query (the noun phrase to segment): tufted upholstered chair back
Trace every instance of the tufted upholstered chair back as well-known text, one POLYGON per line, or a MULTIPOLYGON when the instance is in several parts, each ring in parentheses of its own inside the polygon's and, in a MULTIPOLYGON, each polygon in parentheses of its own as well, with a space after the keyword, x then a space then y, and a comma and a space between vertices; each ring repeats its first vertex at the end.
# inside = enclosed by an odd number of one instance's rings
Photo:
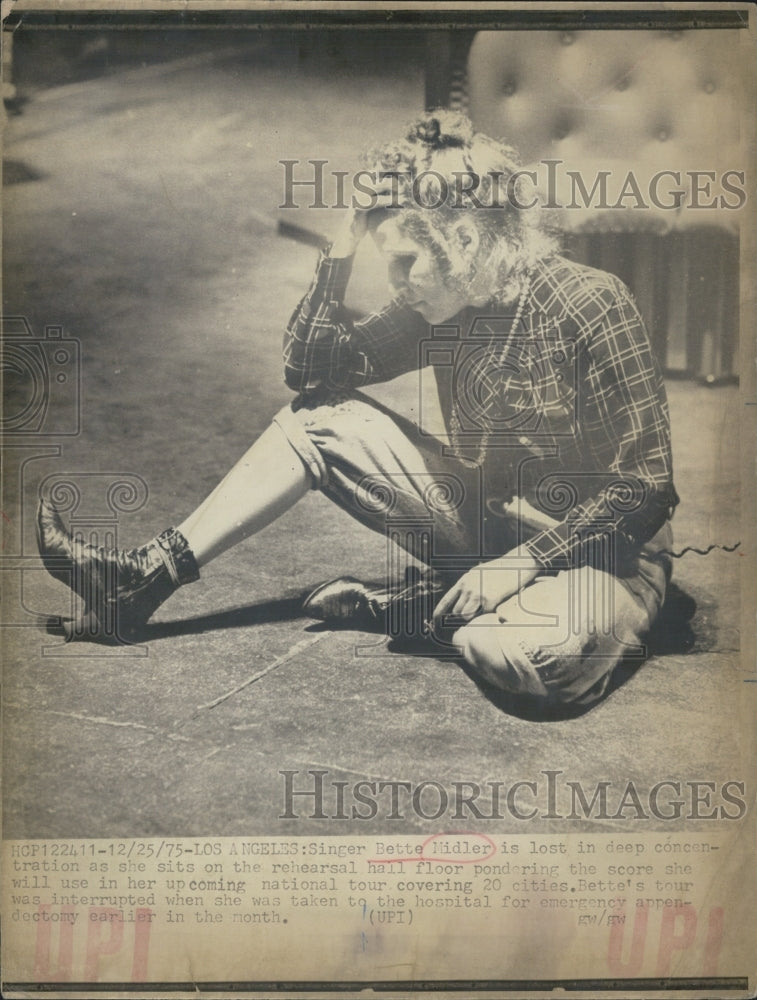
POLYGON ((616 272, 631 285, 651 326, 659 356, 668 369, 717 378, 734 370, 738 319, 738 211, 733 208, 742 198, 723 188, 723 182, 744 190, 745 180, 726 172, 744 170, 739 117, 748 109, 746 32, 725 29, 710 31, 479 31, 471 45, 468 62, 469 111, 476 127, 515 145, 527 165, 538 166, 539 187, 546 186, 544 160, 558 160, 551 174, 557 205, 568 206, 556 216, 567 235, 566 249, 578 259, 616 272), (607 198, 602 204, 599 189, 589 207, 567 171, 580 173, 588 192, 601 171, 606 171, 607 198), (632 171, 645 208, 626 181, 632 171), (692 171, 706 171, 716 176, 692 177, 692 171), (616 204, 624 189, 628 196, 616 204))
POLYGON ((706 169, 723 171, 738 165, 740 98, 744 80, 739 58, 741 32, 733 30, 703 31, 479 32, 470 51, 469 98, 480 129, 508 136, 527 161, 553 155, 577 166, 605 159, 648 172, 665 169, 706 169))

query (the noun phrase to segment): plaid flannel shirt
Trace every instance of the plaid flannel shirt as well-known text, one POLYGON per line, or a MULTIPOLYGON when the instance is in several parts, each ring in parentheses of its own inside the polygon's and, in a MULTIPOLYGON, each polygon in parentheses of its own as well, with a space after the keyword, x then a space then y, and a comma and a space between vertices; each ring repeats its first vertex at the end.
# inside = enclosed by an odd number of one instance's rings
POLYGON ((353 323, 342 306, 353 260, 332 258, 323 252, 312 285, 292 315, 284 340, 285 379, 290 388, 305 395, 320 389, 342 390, 384 381, 444 357, 436 373, 448 428, 454 427, 458 454, 471 458, 483 452, 483 465, 496 494, 505 502, 519 496, 555 520, 555 526, 541 531, 525 544, 544 569, 572 567, 598 538, 611 540, 615 553, 634 556, 661 529, 679 501, 673 486, 668 407, 664 386, 641 316, 627 288, 616 276, 555 256, 540 261, 531 273, 519 325, 512 330, 514 310, 468 309, 435 330, 416 312, 395 302, 353 323))

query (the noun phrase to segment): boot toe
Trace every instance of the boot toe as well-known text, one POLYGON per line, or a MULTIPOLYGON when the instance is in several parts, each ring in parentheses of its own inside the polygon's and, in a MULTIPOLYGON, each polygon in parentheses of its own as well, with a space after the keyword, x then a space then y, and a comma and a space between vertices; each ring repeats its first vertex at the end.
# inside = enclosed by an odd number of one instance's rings
POLYGON ((359 580, 349 577, 343 577, 320 585, 303 602, 303 611, 308 615, 318 620, 329 622, 354 622, 373 619, 368 588, 359 580))

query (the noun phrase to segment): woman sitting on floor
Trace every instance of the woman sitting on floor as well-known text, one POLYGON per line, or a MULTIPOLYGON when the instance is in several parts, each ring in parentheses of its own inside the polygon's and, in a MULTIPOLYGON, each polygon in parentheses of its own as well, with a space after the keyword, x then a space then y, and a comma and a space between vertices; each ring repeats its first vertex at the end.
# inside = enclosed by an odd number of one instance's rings
POLYGON ((284 348, 286 382, 297 394, 205 501, 183 523, 131 552, 95 548, 71 537, 53 508, 42 502, 38 519, 39 546, 46 567, 84 598, 87 623, 129 641, 178 586, 195 581, 206 563, 270 523, 315 488, 345 511, 378 532, 402 522, 401 545, 430 572, 374 590, 348 577, 325 585, 309 597, 304 609, 316 618, 359 626, 392 614, 457 651, 473 672, 502 691, 554 701, 590 704, 604 694, 613 670, 627 653, 637 652, 662 603, 669 574, 670 518, 678 499, 673 486, 668 412, 664 388, 641 317, 627 289, 616 277, 560 257, 537 206, 522 207, 514 151, 474 130, 464 115, 436 111, 417 120, 402 139, 369 155, 376 182, 371 206, 350 208, 338 237, 321 255, 312 284, 289 323, 284 348), (450 443, 444 445, 357 391, 427 364, 435 365, 450 443), (369 232, 387 263, 391 303, 353 324, 342 306, 355 250, 369 232))

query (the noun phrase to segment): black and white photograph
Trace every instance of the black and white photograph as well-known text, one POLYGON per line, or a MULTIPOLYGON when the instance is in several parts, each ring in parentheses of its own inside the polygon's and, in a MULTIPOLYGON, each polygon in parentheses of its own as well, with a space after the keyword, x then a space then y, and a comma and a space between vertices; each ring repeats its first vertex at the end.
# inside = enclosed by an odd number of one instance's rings
POLYGON ((754 996, 754 597, 754 211, 754 9, 742 4, 53 4, 19 1, 3 9, 3 418, 2 571, 4 927, 6 996, 71 995, 72 983, 185 990, 331 988, 340 983, 463 991, 572 988, 709 996, 754 996), (323 940, 326 957, 308 959, 307 935, 323 940), (182 955, 183 907, 196 964, 182 955), (225 965, 210 941, 237 941, 225 965), (497 958, 501 933, 513 938, 512 958, 497 958))

